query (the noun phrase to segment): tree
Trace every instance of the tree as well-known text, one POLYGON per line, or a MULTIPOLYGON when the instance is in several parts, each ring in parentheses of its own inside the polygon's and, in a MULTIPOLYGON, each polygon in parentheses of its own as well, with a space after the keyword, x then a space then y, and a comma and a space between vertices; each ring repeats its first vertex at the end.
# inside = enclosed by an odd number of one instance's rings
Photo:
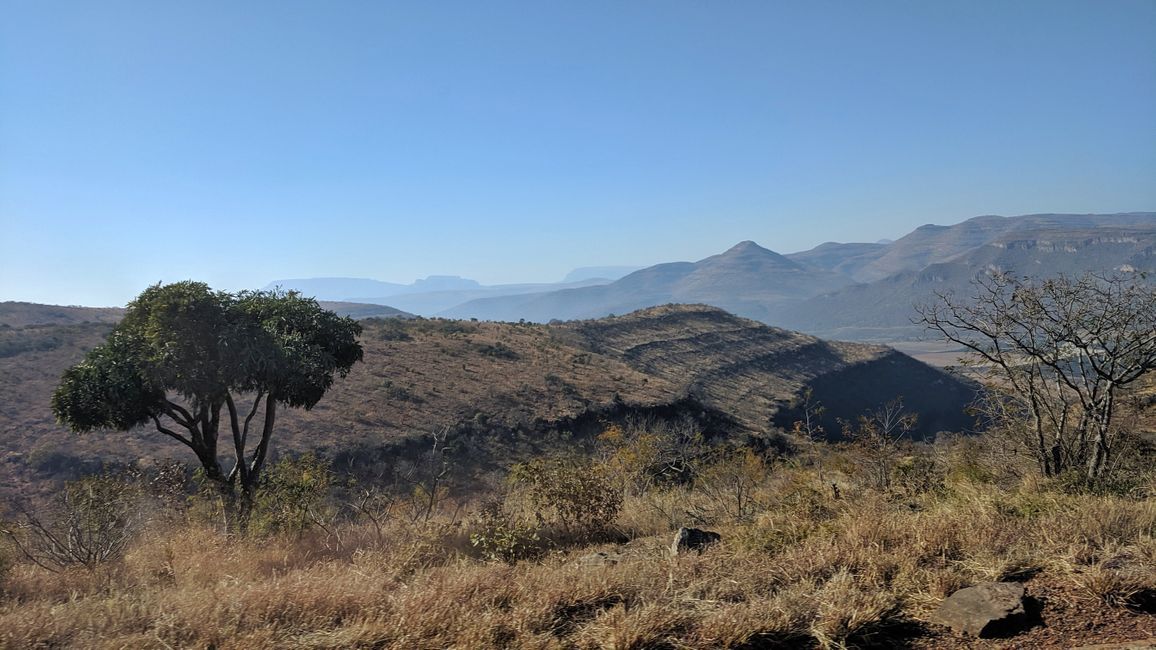
POLYGON ((152 422, 157 431, 190 448, 200 463, 205 478, 219 485, 232 512, 239 494, 241 522, 247 517, 267 458, 279 404, 308 410, 315 405, 332 385, 335 373, 343 377, 364 354, 357 338, 361 331, 359 323, 320 308, 316 301, 293 292, 245 291, 235 294, 212 290, 203 283, 188 281, 150 287, 128 305, 124 319, 111 332, 106 342, 90 351, 84 361, 66 371, 51 400, 57 420, 77 433, 98 429, 129 430, 152 422), (224 451, 217 447, 223 419, 231 438, 224 451), (227 471, 220 458, 222 452, 233 459, 227 471), (259 431, 250 427, 260 411, 259 431), (243 413, 238 405, 251 399, 243 413), (257 444, 250 445, 252 432, 257 444))
POLYGON ((860 445, 871 464, 871 472, 873 481, 878 488, 885 489, 890 486, 892 469, 902 441, 908 437, 918 424, 918 416, 905 410, 902 395, 858 417, 857 422, 841 421, 844 436, 860 445))
POLYGON ((810 444, 818 472, 818 478, 821 482, 824 480, 822 463, 822 455, 817 448, 819 443, 826 440, 826 430, 820 422, 827 409, 814 396, 813 388, 807 385, 798 397, 795 404, 795 409, 802 419, 794 421, 792 431, 796 436, 804 439, 810 444))
POLYGON ((1122 390, 1156 367, 1156 290, 1143 274, 1085 274, 1075 278, 1063 276, 1041 280, 1014 277, 1004 273, 990 273, 974 280, 975 295, 966 301, 944 293, 936 303, 919 307, 919 322, 972 353, 971 363, 985 376, 986 389, 979 408, 991 423, 1014 435, 1029 450, 1047 477, 1080 468, 1089 484, 1101 481, 1110 471, 1121 432, 1115 417, 1122 390))

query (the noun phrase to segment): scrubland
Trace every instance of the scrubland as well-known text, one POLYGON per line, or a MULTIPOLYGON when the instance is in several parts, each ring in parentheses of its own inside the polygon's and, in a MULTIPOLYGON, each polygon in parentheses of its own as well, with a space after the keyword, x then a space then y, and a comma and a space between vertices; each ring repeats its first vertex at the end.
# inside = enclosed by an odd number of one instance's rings
POLYGON ((795 451, 673 447, 671 433, 610 427, 591 453, 550 458, 517 466, 507 477, 473 478, 441 456, 413 466, 392 486, 349 481, 319 459, 307 456, 277 464, 246 533, 224 533, 212 495, 157 494, 156 483, 132 479, 134 487, 104 492, 132 503, 110 515, 97 483, 68 505, 43 510, 37 520, 50 532, 70 520, 78 542, 101 544, 93 519, 114 519, 111 528, 125 533, 124 544, 104 559, 78 563, 44 555, 46 541, 10 511, 0 573, 0 646, 7 648, 489 648, 1059 647, 1151 636, 1156 585, 1156 483, 1139 468, 1108 490, 1089 491, 1059 480, 1041 481, 996 439, 955 438, 932 445, 897 446, 885 457, 856 445, 810 445, 795 439, 795 451), (1012 640, 964 640, 931 622, 939 601, 959 588, 990 580, 1023 580, 1042 616, 1038 625, 1012 640), (684 525, 716 530, 723 540, 703 552, 672 556, 668 547, 673 531, 684 525))

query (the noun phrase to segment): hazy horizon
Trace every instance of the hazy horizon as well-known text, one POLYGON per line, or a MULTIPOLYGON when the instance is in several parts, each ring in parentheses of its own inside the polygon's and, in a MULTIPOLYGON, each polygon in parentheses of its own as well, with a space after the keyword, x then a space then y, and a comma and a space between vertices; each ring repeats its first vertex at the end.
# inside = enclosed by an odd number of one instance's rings
POLYGON ((574 268, 699 260, 747 239, 784 254, 831 242, 893 240, 925 223, 949 225, 985 214, 1133 212, 1156 209, 1156 8, 1153 2, 895 2, 584 4, 492 3, 311 4, 303 2, 205 3, 183 6, 136 2, 6 3, 0 12, 0 300, 99 306, 122 305, 150 284, 192 278, 222 289, 256 288, 281 278, 350 277, 405 283, 431 275, 457 275, 488 284, 558 281, 574 268))

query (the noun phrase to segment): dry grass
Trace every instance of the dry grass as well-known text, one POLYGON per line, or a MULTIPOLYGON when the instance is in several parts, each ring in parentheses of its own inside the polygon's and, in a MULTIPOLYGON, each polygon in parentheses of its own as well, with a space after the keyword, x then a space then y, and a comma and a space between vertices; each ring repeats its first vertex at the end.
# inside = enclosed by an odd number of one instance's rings
POLYGON ((985 580, 1044 577, 1097 607, 1129 607, 1156 590, 1156 503, 1108 496, 1065 494, 1029 481, 1013 489, 954 479, 939 490, 904 497, 856 488, 852 476, 840 477, 847 488, 837 500, 809 468, 777 466, 758 485, 759 510, 750 520, 713 520, 724 542, 702 554, 671 558, 663 551, 675 519, 709 511, 712 497, 692 490, 652 491, 628 498, 618 522, 635 538, 627 545, 562 546, 537 559, 512 565, 482 560, 466 541, 472 525, 411 524, 392 519, 381 536, 355 524, 344 524, 341 545, 317 530, 298 538, 228 539, 203 524, 154 529, 140 538, 126 556, 93 572, 79 570, 56 574, 16 561, 3 578, 0 606, 0 647, 170 648, 185 647, 246 648, 615 648, 888 647, 909 636, 924 634, 930 613, 942 598, 961 587, 985 580), (596 567, 576 561, 594 550, 615 551, 619 563, 596 567))

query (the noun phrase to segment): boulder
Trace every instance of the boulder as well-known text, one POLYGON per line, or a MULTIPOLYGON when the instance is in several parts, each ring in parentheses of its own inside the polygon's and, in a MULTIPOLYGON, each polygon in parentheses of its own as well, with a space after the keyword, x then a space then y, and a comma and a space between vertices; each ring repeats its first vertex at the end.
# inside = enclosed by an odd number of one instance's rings
POLYGON ((1025 605, 1025 590, 1022 584, 1005 582, 985 583, 959 590, 943 601, 934 616, 936 621, 949 627, 958 634, 982 638, 1011 635, 1025 628, 1030 622, 1025 605))
POLYGON ((716 532, 692 528, 682 527, 676 534, 671 546, 671 553, 673 557, 692 550, 701 554, 706 547, 721 540, 721 535, 716 532))

